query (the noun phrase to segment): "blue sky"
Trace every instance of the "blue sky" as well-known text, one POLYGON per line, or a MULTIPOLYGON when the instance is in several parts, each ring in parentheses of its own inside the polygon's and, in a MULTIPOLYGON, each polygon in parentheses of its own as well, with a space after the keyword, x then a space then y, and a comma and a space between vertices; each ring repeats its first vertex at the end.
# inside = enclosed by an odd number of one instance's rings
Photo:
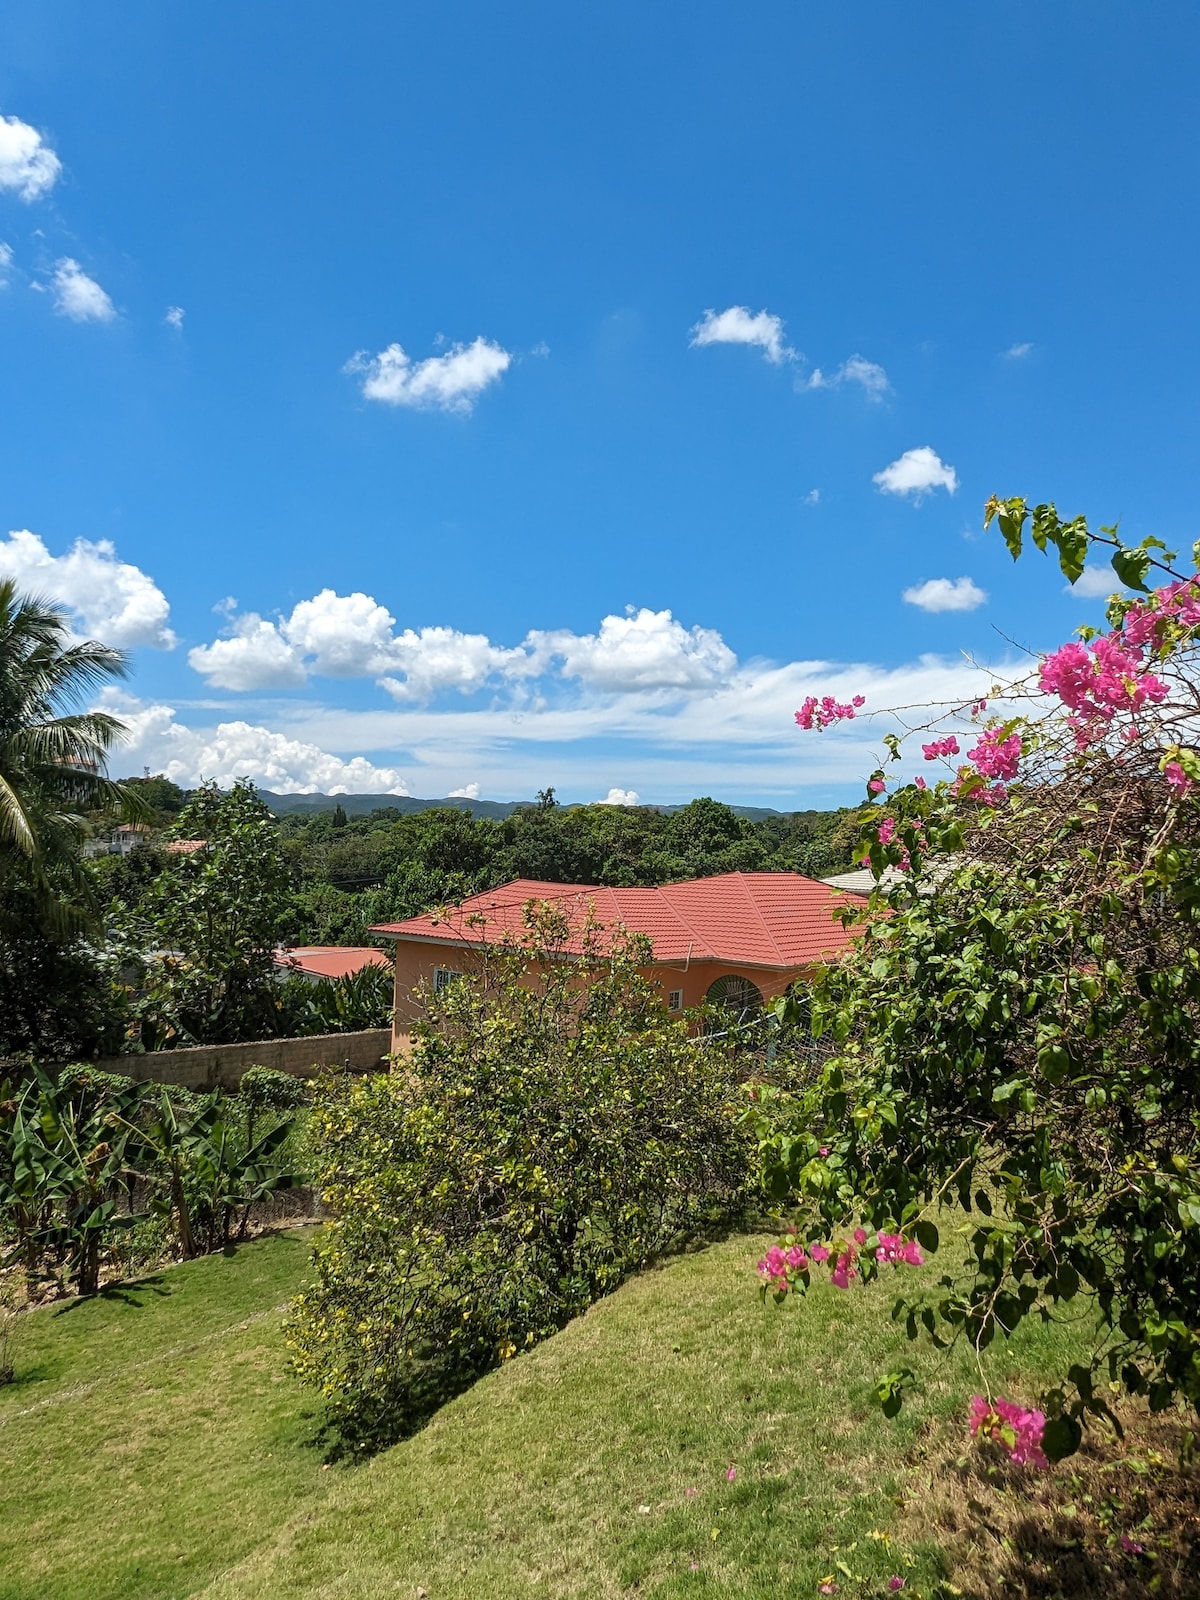
POLYGON ((268 787, 524 797, 551 783, 564 799, 717 797, 789 807, 852 800, 875 760, 880 723, 803 736, 790 719, 805 692, 868 692, 868 708, 971 691, 981 679, 966 664, 1054 646, 1102 603, 1069 593, 1039 557, 1015 566, 980 522, 988 493, 1021 494, 1190 547, 1197 420, 1197 11, 1188 5, 894 3, 516 5, 44 4, 0 4, 0 340, 0 569, 72 606, 78 628, 129 647, 135 672, 118 704, 133 733, 116 771, 166 770, 182 782, 246 772, 268 787))

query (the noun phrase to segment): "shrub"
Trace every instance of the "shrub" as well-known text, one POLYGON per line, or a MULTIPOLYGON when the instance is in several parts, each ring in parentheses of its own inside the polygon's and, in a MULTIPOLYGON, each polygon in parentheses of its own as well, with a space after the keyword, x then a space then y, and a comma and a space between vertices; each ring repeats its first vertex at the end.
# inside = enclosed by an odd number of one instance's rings
MULTIPOLYGON (((1109 630, 1056 650, 1030 680, 993 689, 990 700, 944 713, 924 731, 927 763, 961 755, 956 728, 976 742, 946 778, 889 788, 882 769, 867 784, 876 801, 862 843, 877 879, 892 867, 893 887, 877 886, 855 956, 823 973, 812 999, 815 1030, 833 1035, 840 1052, 815 1087, 799 1095, 762 1094, 750 1113, 767 1182, 799 1203, 800 1242, 863 1236, 862 1256, 847 1242, 842 1253, 871 1276, 872 1230, 897 1229, 936 1250, 939 1212, 949 1213, 966 1245, 966 1270, 954 1259, 939 1284, 900 1305, 910 1335, 965 1336, 980 1349, 1028 1317, 1092 1316, 1097 1331, 1091 1360, 1074 1366, 1044 1395, 1046 1454, 1061 1457, 1079 1444, 1080 1424, 1122 1390, 1147 1396, 1152 1408, 1200 1405, 1200 872, 1200 752, 1179 741, 1195 736, 1200 630, 1200 576, 1177 573, 1155 539, 1135 548, 1042 505, 1031 514, 1034 544, 1057 549, 1063 573, 1074 583, 1092 550, 1108 549, 1118 579, 1141 595, 1109 602, 1109 630), (1171 581, 1150 592, 1152 567, 1171 581)), ((1031 515, 1021 501, 990 504, 1015 557, 1031 515)), ((819 712, 812 696, 797 717, 807 727, 846 715, 846 706, 819 712)))
POLYGON ((323 1390, 347 1439, 374 1440, 393 1436, 448 1386, 547 1337, 637 1268, 706 1224, 728 1216, 741 1205, 749 1150, 733 1111, 736 1070, 724 1044, 690 1036, 638 969, 649 958, 646 942, 584 929, 582 960, 563 954, 570 930, 559 912, 531 906, 525 946, 491 953, 481 970, 428 997, 412 1060, 387 1076, 327 1082, 314 1112, 327 1203, 336 1215, 316 1249, 314 1282, 297 1299, 289 1337, 300 1376, 323 1390))

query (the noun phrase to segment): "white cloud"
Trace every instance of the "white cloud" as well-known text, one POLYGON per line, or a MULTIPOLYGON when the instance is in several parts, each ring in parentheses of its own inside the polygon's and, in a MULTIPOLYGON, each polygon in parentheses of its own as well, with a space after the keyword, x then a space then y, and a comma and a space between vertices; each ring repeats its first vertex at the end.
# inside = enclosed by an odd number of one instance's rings
POLYGON ((303 663, 274 623, 252 612, 234 620, 231 636, 189 650, 188 664, 216 687, 242 691, 276 687, 298 686, 306 681, 307 673, 303 663))
POLYGON ((809 505, 817 505, 821 497, 821 492, 819 488, 812 488, 803 498, 803 503, 809 505))
POLYGON ((8 276, 13 264, 14 254, 12 247, 6 243, 0 242, 0 288, 8 288, 8 276))
POLYGON ((14 192, 24 201, 31 202, 47 192, 53 187, 61 172, 61 162, 37 130, 14 116, 0 116, 0 190, 14 192))
POLYGON ((65 554, 53 557, 41 537, 27 530, 16 530, 0 541, 0 574, 14 578, 22 591, 43 595, 68 607, 78 630, 116 647, 149 645, 162 649, 174 648, 176 638, 167 624, 170 603, 151 577, 132 564, 120 561, 111 541, 78 539, 65 554))
POLYGON ((477 781, 461 787, 452 789, 448 792, 447 798, 463 798, 473 800, 478 799, 480 795, 480 785, 477 781))
POLYGON ((938 487, 944 487, 951 495, 957 491, 959 481, 955 470, 941 460, 930 446, 922 446, 907 451, 896 460, 872 477, 882 492, 899 495, 911 495, 918 498, 938 487))
POLYGON ((388 654, 390 667, 405 674, 401 679, 389 674, 380 678, 380 684, 397 700, 425 701, 441 690, 452 689, 468 694, 482 688, 496 676, 514 681, 535 675, 538 666, 526 649, 497 647, 485 635, 464 633, 449 627, 433 626, 405 631, 391 642, 388 654))
POLYGON ((469 345, 456 344, 445 354, 414 363, 399 343, 393 343, 373 358, 360 351, 347 365, 347 370, 362 375, 362 392, 365 398, 388 404, 469 414, 479 394, 502 376, 512 363, 512 355, 498 344, 480 336, 469 345))
POLYGON ((595 804, 628 807, 633 807, 640 804, 640 796, 636 790, 612 787, 605 798, 594 802, 595 804))
POLYGON ((83 271, 78 262, 65 256, 57 262, 52 284, 55 297, 55 307, 58 312, 77 322, 97 321, 108 322, 116 318, 116 310, 111 299, 100 285, 83 271))
POLYGON ((764 310, 753 314, 746 306, 732 306, 719 313, 711 309, 706 310, 702 319, 691 330, 691 346, 698 347, 724 343, 755 346, 762 349, 766 360, 774 364, 794 359, 796 354, 784 341, 784 325, 781 318, 764 310))
POLYGON ((671 611, 631 610, 624 616, 609 615, 602 620, 598 634, 580 636, 565 630, 530 632, 526 641, 540 661, 561 660, 563 677, 580 679, 586 686, 613 694, 652 690, 703 690, 727 681, 736 667, 736 657, 716 631, 695 626, 689 630, 673 618, 671 611))
POLYGON ((902 597, 905 602, 930 613, 972 611, 987 601, 987 594, 969 577, 964 576, 957 579, 941 578, 931 579, 905 590, 902 597))
POLYGON ((1004 351, 1004 358, 1010 360, 1021 360, 1033 353, 1034 345, 1030 342, 1023 342, 1014 344, 1004 351))
POLYGON ((1124 588, 1109 564, 1086 568, 1074 584, 1067 584, 1064 591, 1082 599, 1108 598, 1112 594, 1122 592, 1124 588))
POLYGON ((168 307, 164 317, 164 322, 169 326, 177 330, 182 330, 186 314, 182 307, 174 305, 168 307))
POLYGON ((801 390, 829 389, 848 383, 859 384, 871 401, 878 402, 890 391, 891 386, 884 368, 856 353, 827 377, 820 368, 816 368, 808 377, 797 380, 796 387, 801 390))
POLYGON ((359 755, 346 760, 310 742, 240 720, 218 724, 215 728, 194 729, 176 720, 174 708, 164 705, 147 705, 111 691, 103 697, 104 707, 122 720, 130 732, 113 769, 139 770, 145 765, 185 787, 195 786, 205 779, 214 779, 225 788, 240 777, 249 777, 261 787, 280 792, 315 793, 410 793, 399 769, 377 765, 359 755))
POLYGON ((398 702, 423 703, 447 689, 469 694, 494 684, 512 686, 548 676, 574 681, 600 693, 707 690, 729 679, 737 660, 716 631, 695 626, 688 630, 669 612, 644 609, 603 618, 597 633, 580 635, 568 630, 532 630, 517 647, 498 646, 483 634, 463 632, 443 625, 396 631, 394 617, 372 597, 359 592, 344 597, 327 588, 275 622, 252 612, 230 617, 228 636, 190 650, 189 664, 216 687, 241 691, 298 686, 310 676, 373 678, 398 702))

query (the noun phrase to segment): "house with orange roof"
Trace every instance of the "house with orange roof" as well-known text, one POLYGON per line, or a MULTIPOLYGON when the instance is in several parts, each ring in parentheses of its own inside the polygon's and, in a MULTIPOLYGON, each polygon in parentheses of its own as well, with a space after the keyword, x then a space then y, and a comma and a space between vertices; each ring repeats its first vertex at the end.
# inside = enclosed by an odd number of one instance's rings
POLYGON ((409 1026, 420 1015, 422 987, 436 991, 474 967, 488 947, 522 942, 526 906, 532 901, 548 902, 566 913, 571 933, 562 946, 563 956, 581 955, 587 925, 645 935, 651 942, 653 958, 645 973, 661 986, 668 1009, 681 1013, 708 1001, 739 1015, 756 1012, 764 1003, 783 994, 793 981, 846 951, 855 935, 840 922, 838 911, 862 898, 795 873, 736 872, 650 888, 608 888, 520 879, 469 898, 457 906, 374 927, 372 933, 395 941, 394 1049, 405 1049, 409 1026))
POLYGON ((368 966, 390 967, 388 953, 374 947, 325 946, 285 948, 275 951, 274 959, 280 977, 300 977, 312 982, 318 982, 324 979, 333 980, 349 977, 368 966))

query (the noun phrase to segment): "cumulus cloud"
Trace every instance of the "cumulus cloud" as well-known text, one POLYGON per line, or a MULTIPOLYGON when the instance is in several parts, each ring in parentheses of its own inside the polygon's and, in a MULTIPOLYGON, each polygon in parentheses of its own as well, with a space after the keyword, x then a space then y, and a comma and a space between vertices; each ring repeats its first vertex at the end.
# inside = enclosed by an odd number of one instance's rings
POLYGON ((1125 586, 1120 583, 1111 567, 1107 565, 1092 567, 1086 567, 1076 582, 1065 586, 1065 592, 1082 599, 1107 598, 1111 595, 1122 591, 1125 586))
POLYGON ((828 376, 818 367, 806 378, 797 381, 798 389, 828 389, 851 383, 859 385, 871 401, 878 402, 890 391, 891 386, 885 370, 882 366, 859 355, 855 354, 828 376))
POLYGON ((348 362, 346 370, 361 375, 363 397, 391 405, 469 414, 482 391, 502 377, 512 363, 512 355, 499 344, 480 336, 469 345, 455 344, 445 354, 414 362, 399 343, 391 344, 373 358, 360 351, 348 362))
POLYGON ((233 620, 231 636, 189 650, 188 664, 216 687, 244 691, 276 687, 293 687, 303 684, 308 677, 304 664, 273 622, 251 612, 233 620))
POLYGON ((93 636, 108 644, 122 648, 145 645, 168 650, 176 644, 175 636, 168 626, 169 602, 152 578, 136 566, 119 560, 114 545, 108 540, 91 541, 81 538, 62 556, 53 556, 42 539, 28 530, 16 530, 0 541, 0 574, 14 579, 22 591, 45 596, 69 608, 77 632, 93 636))
POLYGON ((168 307, 164 317, 165 324, 176 330, 182 330, 185 319, 185 310, 181 307, 174 305, 168 307))
POLYGON ((719 313, 712 309, 706 310, 702 318, 691 330, 691 346, 698 347, 719 344, 738 344, 754 346, 762 349, 765 359, 774 364, 795 359, 796 353, 785 343, 784 324, 781 318, 764 310, 752 314, 748 307, 734 305, 719 313))
POLYGON ((1030 342, 1013 343, 1003 354, 1005 359, 1012 360, 1020 360, 1029 356, 1034 351, 1034 345, 1030 342))
POLYGON ((66 256, 57 262, 52 282, 56 311, 77 322, 97 321, 111 322, 117 315, 113 302, 100 284, 84 272, 77 261, 66 256))
POLYGON ((448 798, 463 798, 473 800, 478 799, 480 795, 480 785, 477 781, 461 787, 452 789, 448 793, 448 798))
POLYGON ((668 610, 630 609, 625 616, 605 616, 596 633, 579 635, 570 630, 532 630, 518 646, 497 645, 485 635, 437 625, 395 632, 395 620, 382 604, 360 591, 344 597, 327 588, 309 600, 298 602, 289 616, 270 621, 254 612, 230 616, 227 636, 189 651, 189 664, 216 687, 241 691, 298 686, 310 676, 373 678, 398 702, 422 703, 447 690, 470 694, 492 685, 516 686, 546 676, 575 681, 596 692, 612 694, 658 691, 696 692, 729 680, 737 659, 716 631, 697 626, 687 629, 668 610))
POLYGON ((117 762, 136 771, 146 765, 184 787, 194 787, 204 779, 214 779, 224 788, 243 776, 251 779, 261 787, 284 793, 409 793, 403 774, 396 768, 378 765, 359 755, 346 759, 305 740, 241 720, 221 723, 212 728, 193 728, 176 720, 175 708, 165 705, 148 705, 111 691, 103 697, 103 706, 121 719, 129 732, 117 762))
POLYGON ((633 807, 640 804, 640 796, 636 790, 612 787, 603 799, 598 800, 594 803, 602 805, 633 807))
POLYGON ((930 446, 922 446, 907 451, 885 468, 872 476, 882 492, 902 496, 910 495, 918 499, 938 487, 945 488, 951 495, 956 492, 959 482, 955 469, 942 461, 930 446))
POLYGON ((602 620, 598 634, 578 635, 565 630, 530 632, 526 642, 540 661, 560 660, 562 676, 578 679, 591 688, 613 694, 652 690, 703 690, 729 680, 737 660, 717 631, 696 626, 686 629, 669 611, 631 610, 624 616, 609 615, 602 620))
POLYGON ((969 577, 964 576, 953 580, 945 577, 932 579, 904 590, 902 597, 904 601, 929 613, 972 611, 987 601, 987 594, 969 577))
POLYGON ((39 131, 14 116, 0 116, 0 190, 14 193, 23 201, 32 202, 51 190, 61 173, 61 162, 39 131))

